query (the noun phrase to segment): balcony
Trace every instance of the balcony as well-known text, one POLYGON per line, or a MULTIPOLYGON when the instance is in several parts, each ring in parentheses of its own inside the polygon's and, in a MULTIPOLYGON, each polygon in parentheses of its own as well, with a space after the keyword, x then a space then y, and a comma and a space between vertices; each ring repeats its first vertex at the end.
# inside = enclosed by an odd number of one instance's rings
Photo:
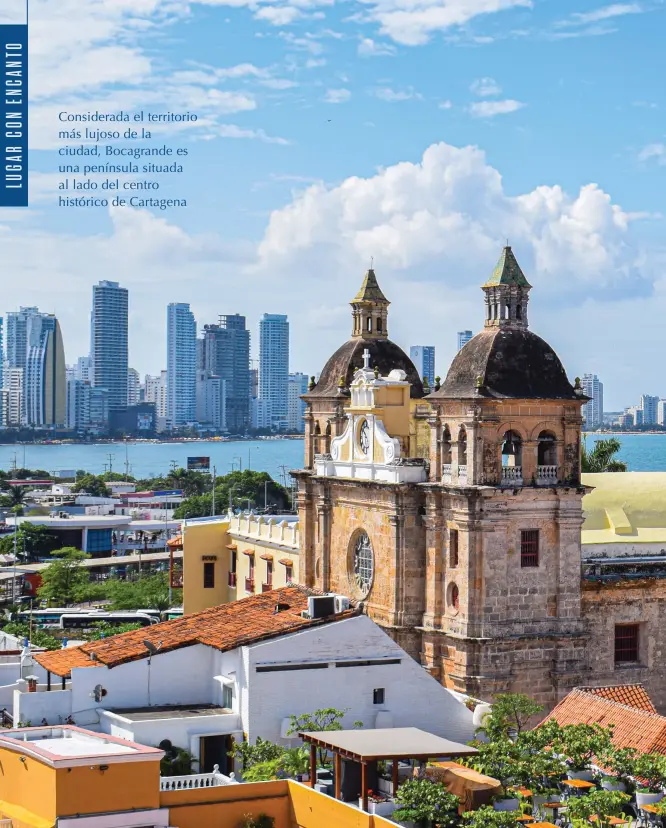
POLYGON ((518 486, 522 486, 523 482, 522 473, 522 466, 503 466, 502 469, 501 481, 503 485, 518 486))
POLYGON ((212 773, 165 777, 160 777, 160 791, 172 791, 189 790, 221 786, 233 784, 238 784, 235 779, 232 773, 229 778, 219 772, 219 766, 215 765, 212 773))
POLYGON ((235 572, 229 572, 228 575, 228 586, 232 588, 236 588, 237 586, 237 573, 235 572))
POLYGON ((267 592, 272 590, 273 588, 272 582, 262 583, 262 592, 267 592))
POLYGON ((462 485, 466 485, 468 477, 467 470, 467 465, 458 465, 458 482, 462 485))
POLYGON ((254 593, 255 587, 255 582, 254 578, 245 577, 245 591, 248 593, 254 593))
POLYGON ((558 477, 558 470, 557 465, 539 465, 537 468, 537 485, 553 485, 557 483, 558 477))
POLYGON ((451 463, 447 463, 442 465, 442 482, 446 483, 450 483, 452 480, 452 467, 451 463))

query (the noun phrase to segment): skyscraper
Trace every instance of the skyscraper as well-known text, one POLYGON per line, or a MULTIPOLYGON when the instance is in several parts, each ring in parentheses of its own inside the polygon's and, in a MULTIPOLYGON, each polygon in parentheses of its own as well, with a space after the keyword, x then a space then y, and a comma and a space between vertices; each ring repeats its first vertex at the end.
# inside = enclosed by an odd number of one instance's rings
POLYGON ((169 303, 167 311, 167 421, 170 428, 178 429, 188 424, 196 422, 196 390, 197 356, 196 321, 188 303, 169 303))
POLYGON ((411 346, 410 351, 410 357, 423 381, 427 377, 430 386, 434 385, 435 373, 435 346, 411 346))
POLYGON ((287 429, 288 402, 287 398, 289 366, 289 323, 286 315, 274 314, 264 314, 260 320, 259 390, 259 398, 267 403, 271 427, 275 431, 283 431, 287 429))
POLYGON ((7 332, 6 355, 8 367, 25 369, 27 358, 27 334, 31 318, 41 316, 37 307, 21 307, 19 311, 7 313, 7 332))
POLYGON ((308 376, 303 373, 290 373, 288 377, 288 431, 293 432, 300 433, 304 432, 304 423, 305 401, 301 399, 301 395, 306 394, 308 387, 308 376))
POLYGON ((128 290, 120 287, 118 282, 100 281, 98 285, 93 286, 93 306, 91 324, 91 354, 93 361, 93 387, 107 388, 109 409, 126 408, 128 398, 128 290))
MULTIPOLYGON (((591 428, 603 424, 603 385, 596 374, 583 374, 581 382, 582 387, 585 395, 591 398, 582 408, 582 413, 586 427, 591 428)), ((656 409, 655 411, 655 423, 656 421, 656 409)))
POLYGON ((226 427, 231 434, 244 434, 250 426, 250 380, 249 376, 250 354, 250 333, 246 328, 246 320, 243 315, 220 315, 218 324, 205 325, 202 339, 199 340, 197 366, 200 371, 205 371, 207 376, 219 377, 224 382, 226 427))
POLYGON ((658 405, 659 399, 657 396, 645 395, 641 396, 640 408, 643 412, 643 424, 649 425, 657 423, 658 405))
POLYGON ((63 426, 66 421, 66 369, 63 342, 59 324, 55 316, 48 314, 38 314, 30 319, 27 334, 27 353, 24 377, 24 391, 23 410, 25 423, 34 426, 63 426))
POLYGON ((459 352, 465 344, 471 340, 473 336, 473 332, 470 330, 466 330, 457 332, 457 348, 459 352))
MULTIPOLYGON (((0 390, 3 386, 2 368, 4 364, 5 359, 4 352, 4 335, 3 320, 0 316, 0 390)), ((6 405, 4 419, 6 420, 6 405)))
POLYGON ((137 405, 139 402, 140 388, 140 379, 138 371, 132 368, 128 368, 128 387, 127 402, 128 406, 137 405))

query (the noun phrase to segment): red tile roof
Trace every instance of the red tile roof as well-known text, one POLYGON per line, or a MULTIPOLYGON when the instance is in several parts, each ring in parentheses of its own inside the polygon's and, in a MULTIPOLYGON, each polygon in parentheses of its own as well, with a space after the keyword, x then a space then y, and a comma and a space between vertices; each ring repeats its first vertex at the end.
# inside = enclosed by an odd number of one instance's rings
POLYGON ((614 725, 613 743, 617 748, 632 747, 643 753, 657 752, 666 754, 666 717, 614 701, 601 695, 593 688, 576 688, 558 704, 545 720, 556 719, 561 726, 581 723, 592 724, 597 723, 603 726, 614 725))
POLYGON ((602 687, 584 687, 576 688, 586 692, 591 693, 627 706, 653 713, 657 713, 656 708, 642 684, 629 684, 625 685, 614 685, 602 687))
POLYGON ((105 665, 110 668, 132 661, 146 658, 149 654, 144 642, 150 641, 161 653, 197 644, 210 646, 221 651, 227 651, 263 640, 299 631, 306 628, 348 618, 358 613, 356 609, 322 619, 309 619, 301 617, 301 612, 308 609, 308 594, 315 594, 300 587, 291 586, 255 595, 179 618, 70 648, 40 653, 34 657, 45 669, 61 677, 69 676, 72 668, 105 665), (274 612, 278 603, 288 606, 279 612, 274 612))

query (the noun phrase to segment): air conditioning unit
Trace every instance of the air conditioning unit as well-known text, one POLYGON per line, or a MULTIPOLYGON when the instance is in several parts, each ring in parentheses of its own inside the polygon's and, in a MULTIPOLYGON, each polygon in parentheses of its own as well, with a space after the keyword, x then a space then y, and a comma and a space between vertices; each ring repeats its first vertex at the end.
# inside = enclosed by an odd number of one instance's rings
POLYGON ((328 617, 336 614, 336 605, 335 600, 336 596, 332 595, 324 596, 312 596, 308 597, 308 610, 310 618, 315 619, 328 617))
POLYGON ((335 613, 338 614, 350 609, 350 600, 348 597, 341 595, 335 595, 335 613))

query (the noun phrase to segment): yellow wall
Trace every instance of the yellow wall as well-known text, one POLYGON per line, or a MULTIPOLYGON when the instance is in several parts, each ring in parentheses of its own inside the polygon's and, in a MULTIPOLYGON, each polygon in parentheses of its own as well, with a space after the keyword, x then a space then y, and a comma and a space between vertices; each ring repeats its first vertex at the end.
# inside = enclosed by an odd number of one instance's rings
POLYGON ((56 772, 57 805, 58 815, 62 816, 155 808, 159 807, 160 766, 158 760, 151 761, 110 764, 104 773, 98 769, 99 764, 103 764, 103 759, 95 758, 91 763, 95 769, 88 765, 69 769, 60 767, 56 772))
POLYGON ((183 540, 183 608, 185 614, 193 613, 229 602, 236 597, 229 588, 228 579, 230 551, 227 547, 230 542, 228 534, 229 522, 221 518, 209 522, 195 523, 184 523, 182 532, 183 540), (204 588, 203 574, 204 570, 202 556, 215 556, 214 567, 214 588, 204 588))
POLYGON ((287 582, 285 565, 279 563, 279 559, 287 559, 293 561, 292 582, 298 583, 298 554, 293 550, 272 548, 258 541, 243 540, 238 538, 232 541, 237 545, 237 581, 236 598, 243 598, 252 593, 246 590, 245 578, 250 576, 250 556, 244 552, 252 552, 254 556, 254 593, 262 593, 262 584, 266 582, 267 574, 267 561, 261 558, 262 554, 272 554, 273 571, 272 584, 274 589, 284 587, 287 582))
POLYGON ((53 825, 57 817, 56 798, 56 770, 30 757, 23 757, 26 762, 20 762, 21 754, 0 747, 0 801, 7 804, 7 809, 0 805, 0 811, 12 818, 16 818, 16 828, 32 828, 40 823, 36 820, 26 821, 17 818, 22 808, 53 825))

